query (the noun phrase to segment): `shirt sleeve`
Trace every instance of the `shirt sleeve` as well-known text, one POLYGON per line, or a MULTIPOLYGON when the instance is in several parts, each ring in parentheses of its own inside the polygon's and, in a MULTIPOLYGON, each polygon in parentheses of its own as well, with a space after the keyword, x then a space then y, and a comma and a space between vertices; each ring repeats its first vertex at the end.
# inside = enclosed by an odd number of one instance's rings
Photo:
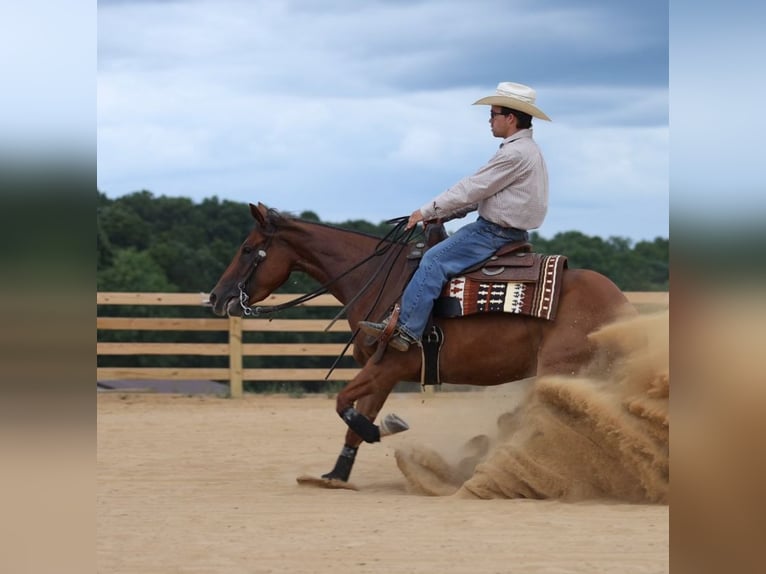
POLYGON ((522 169, 522 163, 516 154, 498 151, 489 162, 472 175, 466 177, 424 205, 420 209, 424 219, 446 218, 464 215, 476 209, 480 201, 497 193, 513 183, 522 169))

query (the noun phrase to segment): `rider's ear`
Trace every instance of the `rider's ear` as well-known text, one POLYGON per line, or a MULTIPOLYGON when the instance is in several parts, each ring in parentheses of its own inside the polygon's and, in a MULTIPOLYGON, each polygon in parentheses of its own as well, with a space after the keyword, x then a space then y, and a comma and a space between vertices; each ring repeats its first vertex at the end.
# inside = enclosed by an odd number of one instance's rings
POLYGON ((268 209, 265 205, 259 202, 257 207, 251 203, 249 204, 250 210, 252 216, 262 227, 265 226, 268 209))

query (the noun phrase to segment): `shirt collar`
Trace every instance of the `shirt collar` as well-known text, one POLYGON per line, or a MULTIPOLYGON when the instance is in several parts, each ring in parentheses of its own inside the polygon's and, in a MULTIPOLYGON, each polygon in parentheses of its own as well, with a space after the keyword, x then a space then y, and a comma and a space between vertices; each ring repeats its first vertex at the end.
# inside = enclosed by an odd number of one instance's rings
POLYGON ((518 139, 525 138, 531 138, 533 134, 531 129, 523 129, 516 132, 510 136, 504 139, 501 143, 501 147, 510 142, 518 139))

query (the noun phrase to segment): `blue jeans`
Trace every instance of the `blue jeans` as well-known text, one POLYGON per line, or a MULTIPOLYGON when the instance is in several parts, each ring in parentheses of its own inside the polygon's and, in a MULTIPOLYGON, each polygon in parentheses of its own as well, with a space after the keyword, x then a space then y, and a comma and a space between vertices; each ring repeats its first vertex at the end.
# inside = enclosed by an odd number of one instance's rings
POLYGON ((501 246, 512 241, 528 241, 528 232, 522 230, 505 228, 479 217, 477 220, 464 226, 452 235, 427 250, 403 294, 398 322, 400 330, 415 340, 420 340, 430 317, 435 301, 439 296, 445 284, 466 269, 487 259, 501 246))

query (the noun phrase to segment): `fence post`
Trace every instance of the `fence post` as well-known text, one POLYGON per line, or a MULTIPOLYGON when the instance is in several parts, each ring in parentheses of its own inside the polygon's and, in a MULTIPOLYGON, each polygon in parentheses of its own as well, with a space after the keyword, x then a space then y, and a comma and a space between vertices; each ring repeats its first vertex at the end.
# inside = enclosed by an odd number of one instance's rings
POLYGON ((240 398, 243 394, 243 378, 242 335, 242 317, 229 316, 229 338, 228 342, 229 350, 229 368, 230 372, 229 377, 230 397, 235 398, 240 398))

